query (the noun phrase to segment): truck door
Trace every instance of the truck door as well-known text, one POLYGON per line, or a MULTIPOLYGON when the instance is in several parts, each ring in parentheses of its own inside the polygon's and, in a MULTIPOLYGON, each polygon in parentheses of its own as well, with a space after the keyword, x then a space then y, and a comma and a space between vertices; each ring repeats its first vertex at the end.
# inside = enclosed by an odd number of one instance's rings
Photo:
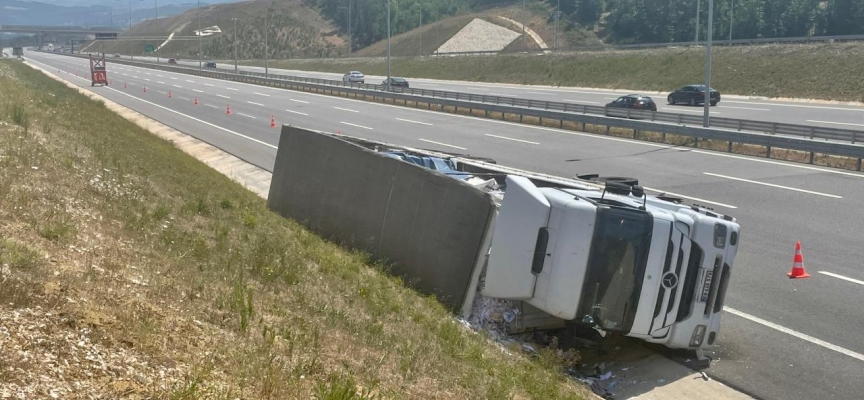
MULTIPOLYGON (((487 269, 483 294, 492 297, 519 300, 531 299, 535 290, 536 276, 532 271, 532 264, 536 263, 535 258, 535 249, 541 241, 548 240, 548 232, 544 231, 547 226, 551 207, 546 198, 529 179, 517 176, 507 176, 506 181, 506 192, 496 222, 487 269)), ((543 262, 542 255, 538 261, 543 262)))

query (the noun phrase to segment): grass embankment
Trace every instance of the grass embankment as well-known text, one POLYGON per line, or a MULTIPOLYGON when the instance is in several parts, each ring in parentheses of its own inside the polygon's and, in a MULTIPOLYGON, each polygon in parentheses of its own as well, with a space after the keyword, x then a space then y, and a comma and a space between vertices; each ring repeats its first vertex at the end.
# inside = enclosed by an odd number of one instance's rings
MULTIPOLYGON (((704 81, 704 48, 670 48, 665 49, 587 52, 549 56, 504 55, 484 57, 454 57, 399 59, 392 62, 394 75, 410 77, 522 84, 533 84, 655 91, 670 91, 682 85, 704 81)), ((845 101, 864 101, 864 80, 860 79, 859 65, 864 64, 864 43, 844 43, 838 44, 782 45, 716 47, 713 54, 712 86, 718 88, 722 93, 787 98, 806 98, 845 101)), ((386 61, 379 59, 347 59, 343 60, 297 60, 271 61, 269 66, 293 69, 341 73, 354 69, 375 75, 386 74, 386 61)))
POLYGON ((506 354, 482 336, 466 330, 433 298, 419 295, 359 254, 349 253, 268 210, 264 201, 239 185, 84 96, 22 64, 8 61, 0 63, 0 242, 0 394, 30 393, 28 397, 95 398, 270 398, 274 399, 467 398, 586 398, 586 391, 560 374, 551 348, 535 360, 506 354))

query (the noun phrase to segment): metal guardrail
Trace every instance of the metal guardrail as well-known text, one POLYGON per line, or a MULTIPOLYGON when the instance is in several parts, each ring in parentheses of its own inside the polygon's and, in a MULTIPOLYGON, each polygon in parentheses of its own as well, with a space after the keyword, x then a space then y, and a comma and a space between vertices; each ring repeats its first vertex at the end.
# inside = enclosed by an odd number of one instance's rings
MULTIPOLYGON (((233 69, 205 68, 124 60, 112 60, 118 63, 226 80, 299 90, 311 90, 356 97, 369 96, 414 103, 473 110, 515 115, 544 119, 620 128, 634 130, 634 138, 637 132, 652 132, 728 142, 730 152, 733 143, 751 144, 767 147, 769 156, 772 147, 809 152, 811 164, 815 153, 857 158, 857 169, 861 170, 864 146, 856 142, 864 133, 860 131, 755 121, 713 118, 711 128, 701 127, 701 117, 645 111, 609 109, 609 116, 603 107, 442 91, 415 89, 392 88, 388 93, 383 85, 357 84, 347 84, 341 81, 270 74, 265 78, 264 74, 246 71, 235 73, 233 69)), ((82 54, 73 56, 85 58, 82 54)))

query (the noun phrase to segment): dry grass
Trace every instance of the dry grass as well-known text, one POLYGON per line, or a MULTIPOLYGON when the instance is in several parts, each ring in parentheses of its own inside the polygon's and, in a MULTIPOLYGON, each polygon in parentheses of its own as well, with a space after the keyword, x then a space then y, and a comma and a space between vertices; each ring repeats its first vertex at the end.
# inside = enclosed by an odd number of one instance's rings
POLYGON ((587 398, 588 392, 562 375, 552 350, 533 361, 522 355, 509 355, 482 335, 467 330, 431 297, 421 296, 370 263, 363 254, 349 253, 267 210, 263 200, 161 140, 75 92, 19 63, 0 62, 0 279, 0 397, 22 393, 27 397, 125 398, 414 399, 527 399, 587 398), (31 121, 27 130, 18 122, 31 121))

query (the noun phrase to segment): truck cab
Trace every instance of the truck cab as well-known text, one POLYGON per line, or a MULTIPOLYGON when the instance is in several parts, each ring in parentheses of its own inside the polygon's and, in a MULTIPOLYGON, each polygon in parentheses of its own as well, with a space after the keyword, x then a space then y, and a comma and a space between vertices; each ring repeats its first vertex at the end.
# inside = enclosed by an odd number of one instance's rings
POLYGON ((714 344, 719 330, 721 310, 736 253, 740 227, 734 219, 705 209, 645 195, 641 189, 626 190, 594 187, 538 187, 528 178, 509 174, 506 178, 506 191, 496 220, 482 292, 485 296, 522 301, 555 318, 587 324, 599 330, 613 332, 676 348, 700 350, 714 344))

